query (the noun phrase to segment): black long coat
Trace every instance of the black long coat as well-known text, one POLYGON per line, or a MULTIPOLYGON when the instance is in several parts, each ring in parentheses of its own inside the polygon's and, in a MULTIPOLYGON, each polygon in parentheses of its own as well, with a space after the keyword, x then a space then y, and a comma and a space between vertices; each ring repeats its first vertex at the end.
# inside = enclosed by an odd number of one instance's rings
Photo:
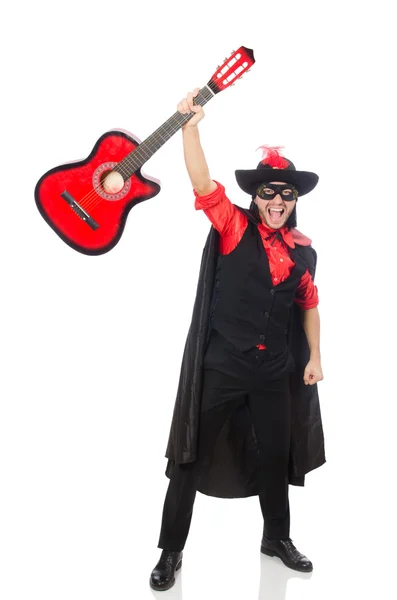
MULTIPOLYGON (((193 313, 184 351, 177 394, 166 452, 167 463, 166 476, 170 476, 174 464, 194 462, 196 458, 203 379, 203 360, 211 331, 209 323, 215 273, 219 251, 219 234, 212 226, 203 251, 193 313)), ((325 463, 324 440, 317 385, 304 385, 303 374, 309 358, 309 347, 301 322, 299 307, 294 302, 288 332, 289 346, 295 360, 295 370, 290 376, 292 423, 289 477, 290 484, 303 486, 306 473, 325 463)), ((217 439, 212 463, 203 474, 197 490, 207 495, 225 498, 236 498, 256 495, 261 491, 258 487, 259 478, 255 478, 255 468, 247 459, 255 439, 253 427, 247 407, 236 410, 226 422, 217 439)), ((316 251, 310 246, 301 246, 296 244, 296 248, 305 260, 313 279, 316 266, 316 251)), ((251 220, 257 221, 248 210, 238 207, 251 220)))

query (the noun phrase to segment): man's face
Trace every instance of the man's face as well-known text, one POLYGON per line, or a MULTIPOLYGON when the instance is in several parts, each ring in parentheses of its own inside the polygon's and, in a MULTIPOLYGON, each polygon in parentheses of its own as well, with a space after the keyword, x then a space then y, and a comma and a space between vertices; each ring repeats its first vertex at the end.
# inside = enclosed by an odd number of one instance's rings
MULTIPOLYGON (((287 190, 294 190, 293 186, 284 182, 269 182, 273 185, 287 186, 283 190, 271 199, 267 200, 257 195, 254 200, 258 207, 260 216, 268 226, 274 229, 278 229, 284 226, 296 204, 296 199, 292 200, 286 200, 286 196, 292 197, 287 190)), ((262 196, 266 196, 266 192, 273 194, 273 190, 266 187, 266 184, 262 184, 260 188, 262 196)))

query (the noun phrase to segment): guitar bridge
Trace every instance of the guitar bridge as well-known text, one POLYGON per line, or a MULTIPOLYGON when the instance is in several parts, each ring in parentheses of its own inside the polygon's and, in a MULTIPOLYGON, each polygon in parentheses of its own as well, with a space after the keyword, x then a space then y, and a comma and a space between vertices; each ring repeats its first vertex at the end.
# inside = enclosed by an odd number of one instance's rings
POLYGON ((60 194, 61 196, 68 204, 79 218, 86 222, 89 227, 94 231, 99 228, 99 224, 84 210, 67 190, 66 190, 60 194))

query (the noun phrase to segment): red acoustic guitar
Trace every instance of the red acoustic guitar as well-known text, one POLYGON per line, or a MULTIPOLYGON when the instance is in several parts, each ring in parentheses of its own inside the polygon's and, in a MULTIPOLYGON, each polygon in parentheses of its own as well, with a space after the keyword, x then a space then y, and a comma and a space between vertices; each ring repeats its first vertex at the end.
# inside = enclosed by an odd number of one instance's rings
MULTIPOLYGON (((146 161, 192 117, 195 113, 183 114, 177 112, 141 143, 125 132, 116 130, 109 131, 99 138, 90 154, 86 159, 58 166, 45 173, 38 182, 35 189, 35 198, 37 206, 42 216, 57 234, 73 249, 88 255, 99 255, 111 250, 117 243, 122 235, 128 214, 133 206, 158 194, 160 190, 159 182, 153 178, 144 177, 141 172, 141 168, 146 161)), ((226 88, 245 73, 255 63, 253 51, 242 46, 223 63, 195 98, 195 104, 204 105, 218 93, 226 88)))

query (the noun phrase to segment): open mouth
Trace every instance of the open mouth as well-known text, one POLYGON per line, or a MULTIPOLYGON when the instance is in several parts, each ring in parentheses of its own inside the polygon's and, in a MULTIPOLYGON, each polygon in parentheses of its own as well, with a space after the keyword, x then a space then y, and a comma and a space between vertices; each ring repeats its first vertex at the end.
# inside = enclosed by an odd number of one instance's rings
POLYGON ((269 220, 274 223, 277 223, 282 221, 285 210, 282 208, 272 208, 268 209, 269 220))

